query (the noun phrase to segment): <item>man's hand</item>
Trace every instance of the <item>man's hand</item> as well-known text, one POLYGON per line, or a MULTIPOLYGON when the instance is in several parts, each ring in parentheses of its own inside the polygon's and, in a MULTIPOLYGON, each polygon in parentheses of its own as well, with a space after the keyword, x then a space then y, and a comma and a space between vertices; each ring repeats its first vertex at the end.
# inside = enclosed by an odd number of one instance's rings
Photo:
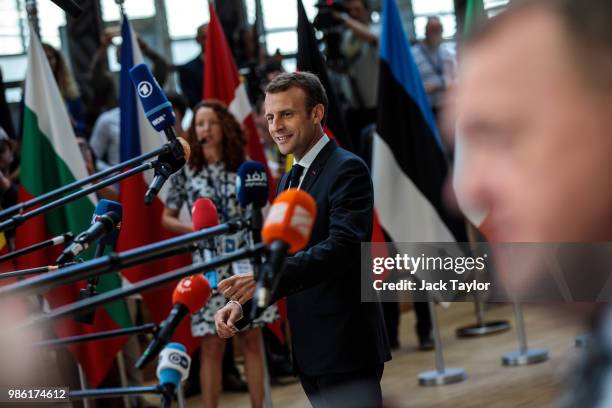
POLYGON ((218 285, 218 291, 224 295, 228 299, 236 300, 241 304, 243 304, 253 297, 255 292, 256 284, 252 273, 233 275, 232 277, 222 280, 218 285))
POLYGON ((235 335, 238 331, 234 323, 242 318, 242 310, 239 305, 232 303, 228 303, 216 312, 215 317, 215 325, 218 336, 222 338, 229 338, 235 335))

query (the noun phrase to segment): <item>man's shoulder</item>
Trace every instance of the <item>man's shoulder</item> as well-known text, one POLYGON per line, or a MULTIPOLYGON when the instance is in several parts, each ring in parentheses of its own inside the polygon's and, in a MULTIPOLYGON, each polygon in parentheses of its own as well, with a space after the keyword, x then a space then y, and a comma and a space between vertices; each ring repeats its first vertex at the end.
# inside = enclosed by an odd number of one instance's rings
POLYGON ((368 173, 368 168, 366 164, 361 157, 350 151, 338 146, 334 151, 330 157, 330 161, 337 169, 348 168, 361 169, 368 173))

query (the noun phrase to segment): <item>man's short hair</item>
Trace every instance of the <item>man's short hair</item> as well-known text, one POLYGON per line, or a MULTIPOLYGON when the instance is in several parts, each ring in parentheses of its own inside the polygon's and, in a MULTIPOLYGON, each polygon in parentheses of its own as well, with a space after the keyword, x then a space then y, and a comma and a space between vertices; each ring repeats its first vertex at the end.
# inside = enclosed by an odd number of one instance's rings
POLYGON ((540 9, 549 10, 559 17, 564 29, 564 35, 567 40, 569 49, 573 53, 572 58, 587 81, 597 89, 604 91, 612 90, 612 3, 608 0, 591 0, 587 1, 571 0, 515 0, 509 4, 508 9, 482 24, 468 39, 467 45, 474 44, 490 36, 502 22, 511 19, 525 11, 540 9))
POLYGON ((324 116, 321 124, 325 125, 327 117, 328 105, 328 100, 326 92, 318 77, 314 74, 309 72, 296 72, 292 73, 281 73, 268 84, 265 90, 266 94, 272 94, 286 91, 292 88, 298 88, 303 90, 306 95, 306 109, 309 114, 317 104, 322 104, 324 108, 324 116))

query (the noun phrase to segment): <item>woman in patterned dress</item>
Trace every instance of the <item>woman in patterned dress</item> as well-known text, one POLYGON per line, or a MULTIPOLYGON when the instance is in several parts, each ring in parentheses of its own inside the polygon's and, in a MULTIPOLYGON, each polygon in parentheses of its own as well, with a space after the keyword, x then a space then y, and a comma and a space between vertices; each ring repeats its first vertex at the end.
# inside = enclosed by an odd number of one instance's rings
MULTIPOLYGON (((210 198, 217 208, 220 223, 241 215, 241 209, 237 200, 235 188, 236 171, 244 161, 246 140, 240 125, 222 103, 210 100, 201 102, 193 108, 194 115, 188 134, 191 150, 191 154, 188 164, 172 177, 162 220, 163 226, 176 233, 185 233, 192 232, 192 226, 179 220, 180 209, 185 203, 189 209, 198 198, 210 198)), ((221 365, 226 341, 217 336, 214 321, 214 313, 228 302, 222 294, 213 292, 212 296, 202 310, 192 316, 192 335, 202 337, 200 378, 204 407, 217 407, 221 388, 221 365)), ((273 321, 279 316, 274 305, 250 326, 237 335, 245 358, 245 369, 252 407, 262 407, 264 394, 263 376, 264 377, 260 326, 273 321)), ((232 235, 225 235, 216 240, 217 254, 230 252, 247 245, 247 235, 244 230, 232 235)), ((217 268, 217 281, 222 280, 234 274, 234 268, 227 266, 217 268)), ((201 262, 201 256, 197 250, 193 255, 194 262, 201 262)))

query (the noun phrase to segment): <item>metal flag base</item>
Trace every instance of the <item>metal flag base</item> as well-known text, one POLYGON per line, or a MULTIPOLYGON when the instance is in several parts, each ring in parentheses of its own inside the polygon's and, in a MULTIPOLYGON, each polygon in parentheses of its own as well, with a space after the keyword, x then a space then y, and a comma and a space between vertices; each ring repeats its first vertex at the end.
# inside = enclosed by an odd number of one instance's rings
POLYGON ((419 385, 424 386, 433 386, 446 385, 463 381, 467 378, 466 374, 464 369, 460 368, 445 368, 443 371, 433 370, 420 373, 418 376, 419 385))
POLYGON ((431 320, 435 347, 436 369, 434 370, 423 372, 418 375, 418 381, 421 386, 435 386, 451 384, 463 381, 467 378, 464 369, 460 368, 446 368, 444 364, 441 338, 440 335, 438 321, 434 302, 430 300, 428 304, 431 320))
POLYGON ((589 343, 591 339, 591 335, 589 334, 584 334, 576 336, 575 341, 575 347, 580 348, 585 348, 589 343))
POLYGON ((456 335, 461 338, 483 336, 504 332, 509 330, 511 326, 509 322, 504 320, 500 320, 498 321, 493 321, 481 323, 477 323, 456 329, 456 335))
POLYGON ((502 362, 504 366, 516 366, 534 364, 544 362, 548 360, 549 356, 547 350, 541 349, 529 349, 525 351, 517 351, 505 353, 502 357, 502 362))

